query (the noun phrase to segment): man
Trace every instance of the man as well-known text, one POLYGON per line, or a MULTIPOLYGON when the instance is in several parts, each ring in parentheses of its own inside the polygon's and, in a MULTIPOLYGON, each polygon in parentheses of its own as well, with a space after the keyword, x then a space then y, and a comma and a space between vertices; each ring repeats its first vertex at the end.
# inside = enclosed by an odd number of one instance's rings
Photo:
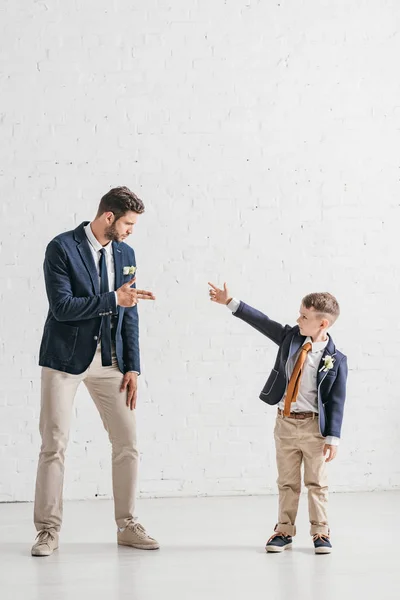
POLYGON ((42 367, 40 430, 42 442, 37 475, 34 514, 34 520, 38 535, 32 549, 32 556, 50 556, 57 547, 62 520, 64 460, 68 439, 73 402, 79 383, 84 382, 100 414, 112 446, 112 471, 115 517, 118 529, 116 543, 142 549, 158 549, 159 545, 134 518, 138 459, 135 416, 137 392, 137 378, 140 373, 140 365, 137 302, 141 299, 154 300, 154 295, 148 291, 136 289, 134 275, 136 266, 134 250, 123 242, 130 234, 144 208, 142 201, 126 187, 119 187, 111 190, 101 199, 96 218, 91 223, 85 222, 72 231, 60 234, 50 242, 46 250, 44 271, 49 307, 41 345, 39 363, 42 367))

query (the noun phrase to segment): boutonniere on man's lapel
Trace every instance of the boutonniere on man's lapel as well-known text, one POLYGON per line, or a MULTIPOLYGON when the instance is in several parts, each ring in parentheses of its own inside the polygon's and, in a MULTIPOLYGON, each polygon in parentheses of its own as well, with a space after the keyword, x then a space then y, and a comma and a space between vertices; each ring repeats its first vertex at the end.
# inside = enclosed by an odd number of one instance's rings
POLYGON ((334 365, 335 359, 332 357, 334 356, 326 355, 323 359, 323 365, 319 371, 319 372, 323 371, 326 372, 332 369, 334 365))
POLYGON ((123 275, 134 275, 135 271, 136 271, 136 267, 134 266, 124 266, 123 269, 123 275))

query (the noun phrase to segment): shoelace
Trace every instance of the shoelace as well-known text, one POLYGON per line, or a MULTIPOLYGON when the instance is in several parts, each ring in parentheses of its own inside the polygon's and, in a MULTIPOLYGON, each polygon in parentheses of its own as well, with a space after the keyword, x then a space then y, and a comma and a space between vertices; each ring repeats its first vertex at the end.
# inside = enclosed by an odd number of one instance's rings
POLYGON ((323 541, 330 541, 329 538, 329 536, 325 534, 317 533, 318 534, 314 534, 313 539, 314 543, 317 539, 321 539, 323 541))
POLYGON ((286 538, 287 537, 291 537, 286 535, 281 532, 275 532, 270 538, 267 543, 267 544, 271 542, 274 538, 278 537, 282 537, 286 538))
POLYGON ((144 538, 152 539, 147 533, 143 526, 138 523, 129 523, 127 527, 137 534, 139 538, 146 539, 144 538))
POLYGON ((55 536, 53 532, 50 530, 40 530, 36 537, 37 541, 38 539, 38 544, 48 544, 50 539, 51 541, 55 540, 55 536))

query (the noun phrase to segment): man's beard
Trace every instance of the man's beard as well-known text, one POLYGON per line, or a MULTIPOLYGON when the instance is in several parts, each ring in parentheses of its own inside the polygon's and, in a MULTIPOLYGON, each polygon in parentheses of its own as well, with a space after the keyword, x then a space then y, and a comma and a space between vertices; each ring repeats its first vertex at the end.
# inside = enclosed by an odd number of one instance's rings
POLYGON ((121 240, 119 235, 116 230, 115 223, 112 223, 111 225, 107 227, 104 233, 105 237, 110 241, 119 243, 121 240))

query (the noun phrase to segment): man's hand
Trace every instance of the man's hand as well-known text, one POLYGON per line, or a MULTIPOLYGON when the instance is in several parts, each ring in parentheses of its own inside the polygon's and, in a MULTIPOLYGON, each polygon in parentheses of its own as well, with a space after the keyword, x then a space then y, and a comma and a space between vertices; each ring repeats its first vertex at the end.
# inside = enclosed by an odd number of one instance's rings
POLYGON ((208 281, 208 285, 212 288, 209 290, 210 300, 216 303, 228 305, 231 299, 229 292, 227 288, 226 283, 224 283, 224 290, 220 289, 213 284, 208 281))
POLYGON ((328 455, 325 460, 325 462, 330 462, 335 458, 337 454, 338 446, 334 445, 325 444, 323 450, 323 454, 325 457, 328 453, 328 455))
POLYGON ((137 394, 137 380, 138 374, 133 372, 129 372, 124 375, 122 384, 120 390, 122 392, 127 390, 127 394, 126 403, 127 407, 133 410, 136 408, 137 394))
POLYGON ((155 300, 155 296, 152 292, 143 290, 139 290, 131 287, 136 281, 136 277, 135 277, 117 289, 117 302, 119 306, 126 307, 133 307, 138 303, 139 299, 148 300, 155 300))

